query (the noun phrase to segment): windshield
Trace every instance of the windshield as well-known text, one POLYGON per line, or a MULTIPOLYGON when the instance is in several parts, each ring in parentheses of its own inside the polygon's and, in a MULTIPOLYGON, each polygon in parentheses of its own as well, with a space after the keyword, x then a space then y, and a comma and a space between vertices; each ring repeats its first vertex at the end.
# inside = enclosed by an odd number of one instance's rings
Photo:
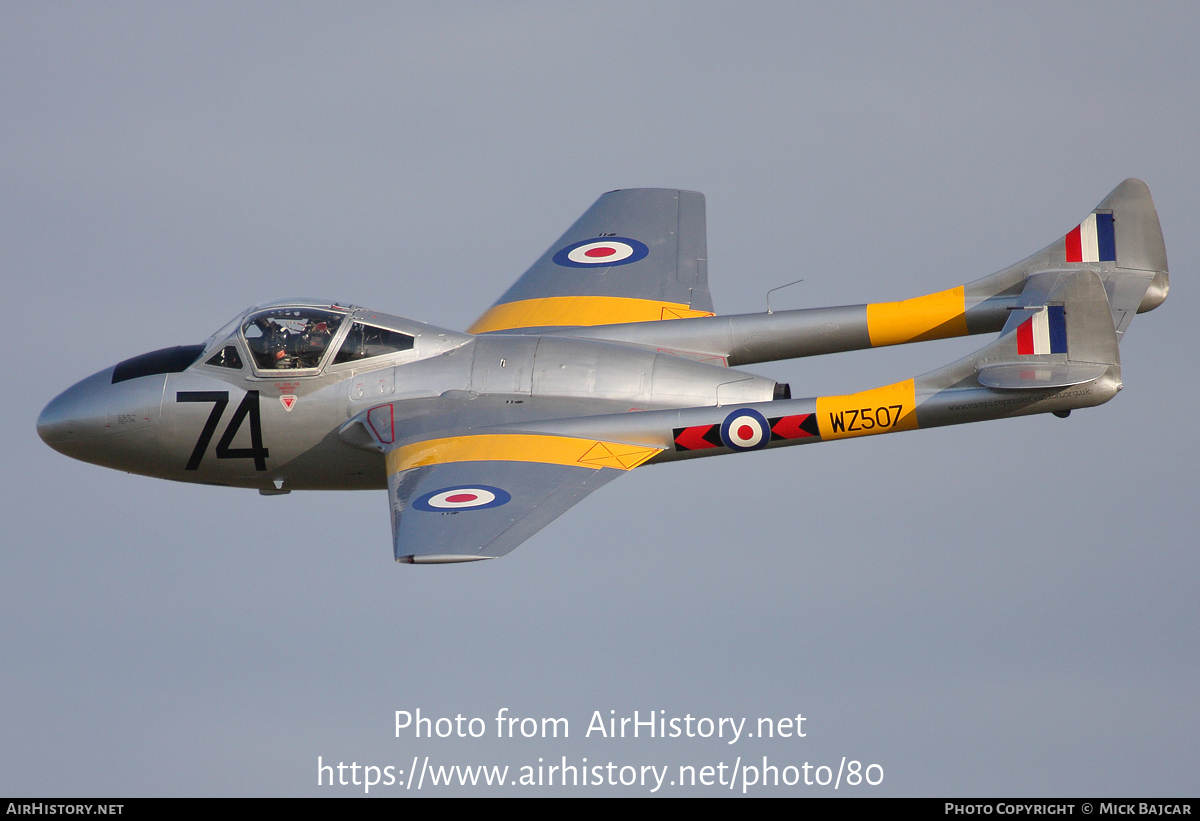
POLYGON ((242 332, 255 364, 261 370, 293 370, 318 368, 345 316, 330 310, 304 307, 283 307, 261 311, 251 315, 242 326, 242 332))

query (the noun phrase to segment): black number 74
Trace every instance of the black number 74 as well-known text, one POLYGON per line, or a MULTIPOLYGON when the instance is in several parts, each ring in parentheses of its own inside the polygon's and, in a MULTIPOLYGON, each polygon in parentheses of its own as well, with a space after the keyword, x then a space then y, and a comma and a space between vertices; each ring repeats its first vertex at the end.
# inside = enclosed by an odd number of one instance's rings
MULTIPOLYGON (((253 458, 256 470, 266 471, 265 459, 269 457, 269 450, 263 446, 259 406, 259 391, 248 391, 235 411, 215 450, 217 459, 253 458), (230 445, 247 416, 250 420, 251 447, 233 449, 230 445)), ((176 402, 213 403, 213 408, 201 432, 185 469, 197 471, 222 415, 229 401, 229 394, 225 391, 181 391, 176 394, 176 402)))

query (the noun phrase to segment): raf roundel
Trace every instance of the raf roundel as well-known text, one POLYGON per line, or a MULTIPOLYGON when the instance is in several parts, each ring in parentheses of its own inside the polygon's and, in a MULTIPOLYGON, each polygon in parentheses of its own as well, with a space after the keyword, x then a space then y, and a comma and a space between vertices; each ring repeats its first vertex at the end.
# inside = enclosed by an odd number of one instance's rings
POLYGON ((423 495, 413 502, 413 507, 419 510, 430 512, 443 512, 484 509, 498 507, 505 504, 511 500, 511 495, 502 489, 496 487, 479 485, 444 488, 423 495))
POLYGON ((622 237, 610 237, 580 241, 565 247, 556 252, 553 257, 553 262, 558 265, 568 267, 599 268, 630 264, 645 258, 649 252, 648 247, 640 241, 622 237))
POLYGON ((729 414, 721 425, 721 437, 726 446, 735 451, 749 451, 765 447, 771 439, 770 428, 766 419, 762 414, 752 409, 740 409, 729 414))

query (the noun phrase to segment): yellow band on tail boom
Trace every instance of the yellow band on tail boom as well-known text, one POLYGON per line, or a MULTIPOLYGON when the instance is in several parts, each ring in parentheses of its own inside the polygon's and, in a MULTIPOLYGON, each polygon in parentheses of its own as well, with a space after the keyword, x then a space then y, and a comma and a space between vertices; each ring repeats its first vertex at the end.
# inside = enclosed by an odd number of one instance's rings
POLYGON ((963 285, 949 290, 897 302, 867 304, 868 333, 873 347, 961 336, 968 334, 965 313, 965 289, 963 285))
POLYGON ((915 410, 915 379, 910 380, 850 395, 818 397, 816 403, 818 427, 823 440, 829 440, 916 429, 918 425, 915 410))

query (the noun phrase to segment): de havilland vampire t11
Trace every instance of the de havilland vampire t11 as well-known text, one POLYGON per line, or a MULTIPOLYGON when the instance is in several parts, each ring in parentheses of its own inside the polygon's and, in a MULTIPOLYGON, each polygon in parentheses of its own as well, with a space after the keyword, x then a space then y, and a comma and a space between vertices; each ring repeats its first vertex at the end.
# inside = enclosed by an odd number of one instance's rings
POLYGON ((963 286, 899 302, 716 317, 707 284, 705 202, 700 193, 658 189, 617 190, 603 195, 465 334, 337 302, 290 300, 253 307, 201 344, 168 348, 125 360, 83 380, 50 402, 36 423, 43 441, 68 456, 116 469, 174 480, 259 489, 265 495, 320 489, 388 489, 396 560, 413 563, 459 562, 505 555, 604 483, 643 465, 1047 412, 1059 415, 1109 401, 1122 387, 1118 345, 1134 314, 1154 309, 1168 296, 1168 265, 1158 218, 1147 185, 1129 178, 1065 235, 1013 267, 963 286), (999 338, 975 354, 933 372, 856 394, 794 399, 787 385, 733 366, 972 334, 999 332, 999 338))

